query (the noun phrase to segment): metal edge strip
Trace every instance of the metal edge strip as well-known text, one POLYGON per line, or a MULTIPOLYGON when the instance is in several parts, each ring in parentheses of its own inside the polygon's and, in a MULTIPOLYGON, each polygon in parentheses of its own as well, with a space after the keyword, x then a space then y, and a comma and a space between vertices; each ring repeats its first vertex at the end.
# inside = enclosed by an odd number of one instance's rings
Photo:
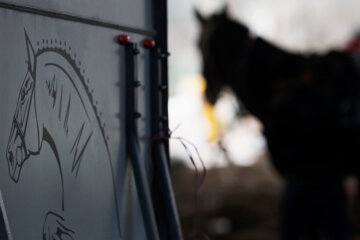
POLYGON ((5 207, 1 191, 0 189, 0 211, 2 212, 3 218, 5 225, 6 230, 7 232, 8 240, 13 240, 13 238, 11 232, 9 223, 7 215, 5 208, 5 207))
POLYGON ((156 31, 140 29, 121 25, 104 21, 98 20, 93 19, 80 16, 70 15, 70 14, 52 11, 40 9, 32 7, 11 3, 0 2, 0 8, 9 9, 17 11, 35 14, 59 19, 82 23, 92 25, 113 29, 123 31, 135 33, 152 37, 156 35, 156 31))

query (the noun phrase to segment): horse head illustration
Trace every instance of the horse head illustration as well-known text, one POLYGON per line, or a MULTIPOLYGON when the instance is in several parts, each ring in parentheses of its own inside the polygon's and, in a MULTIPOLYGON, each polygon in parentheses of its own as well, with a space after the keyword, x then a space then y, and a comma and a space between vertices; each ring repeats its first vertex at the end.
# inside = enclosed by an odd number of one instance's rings
POLYGON ((39 131, 34 103, 34 94, 36 74, 36 56, 32 45, 25 31, 25 35, 28 61, 27 60, 28 69, 21 87, 13 120, 7 147, 6 156, 8 164, 8 168, 11 179, 16 182, 19 180, 21 169, 24 162, 33 154, 39 151, 39 131))
MULTIPOLYGON (((47 41, 42 46, 37 41, 38 49, 34 48, 25 30, 25 37, 27 56, 27 70, 19 91, 17 103, 11 126, 6 152, 6 156, 10 178, 18 184, 25 161, 30 166, 32 161, 26 161, 38 156, 56 165, 57 173, 44 171, 42 172, 52 185, 49 189, 53 192, 60 190, 61 197, 52 203, 52 208, 42 209, 47 212, 44 217, 42 240, 60 239, 76 239, 75 235, 82 239, 90 233, 85 224, 77 226, 75 231, 74 223, 79 222, 83 214, 96 216, 87 220, 94 224, 98 224, 100 229, 107 229, 106 220, 103 225, 97 220, 101 214, 103 219, 110 218, 116 219, 119 227, 120 219, 119 218, 117 193, 115 188, 112 162, 103 122, 97 109, 97 104, 92 95, 93 90, 87 85, 84 76, 85 69, 80 69, 81 61, 75 61, 76 54, 70 55, 70 46, 64 41, 53 40, 47 41), (116 210, 111 214, 105 211, 101 213, 95 208, 81 209, 75 213, 70 211, 88 194, 95 193, 93 188, 87 193, 87 183, 101 178, 103 183, 101 189, 109 196, 113 195, 111 208, 116 210), (42 155, 42 149, 45 145, 51 151, 52 156, 42 155), (87 170, 80 167, 87 164, 87 170), (96 149, 91 148, 96 145, 96 149)), ((94 230, 93 234, 97 234, 102 237, 94 237, 94 239, 103 239, 102 232, 94 230)), ((114 228, 115 234, 121 236, 120 228, 114 228)), ((93 194, 93 203, 93 207, 98 201, 93 194)))

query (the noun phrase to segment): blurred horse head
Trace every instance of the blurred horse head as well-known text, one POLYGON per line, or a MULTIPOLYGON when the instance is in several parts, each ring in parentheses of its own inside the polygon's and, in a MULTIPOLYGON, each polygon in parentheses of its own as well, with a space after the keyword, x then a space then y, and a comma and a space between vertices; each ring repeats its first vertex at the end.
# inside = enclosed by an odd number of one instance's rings
POLYGON ((226 86, 234 82, 238 81, 238 77, 246 58, 249 41, 249 34, 248 29, 244 26, 229 19, 227 15, 226 8, 220 13, 208 18, 204 18, 200 13, 196 11, 197 18, 201 24, 201 31, 198 44, 201 52, 203 64, 203 68, 202 72, 207 82, 206 95, 207 99, 210 103, 214 104, 221 90, 226 86))

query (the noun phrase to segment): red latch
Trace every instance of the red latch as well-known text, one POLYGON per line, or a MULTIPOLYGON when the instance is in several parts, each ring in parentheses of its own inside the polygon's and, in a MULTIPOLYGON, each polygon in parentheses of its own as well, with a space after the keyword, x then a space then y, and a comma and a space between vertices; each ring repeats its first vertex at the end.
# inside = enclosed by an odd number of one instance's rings
POLYGON ((150 39, 145 39, 143 42, 143 44, 145 48, 150 48, 148 49, 154 48, 156 44, 154 40, 150 39))
POLYGON ((126 35, 120 35, 118 38, 118 42, 121 44, 129 44, 131 40, 130 36, 126 35))

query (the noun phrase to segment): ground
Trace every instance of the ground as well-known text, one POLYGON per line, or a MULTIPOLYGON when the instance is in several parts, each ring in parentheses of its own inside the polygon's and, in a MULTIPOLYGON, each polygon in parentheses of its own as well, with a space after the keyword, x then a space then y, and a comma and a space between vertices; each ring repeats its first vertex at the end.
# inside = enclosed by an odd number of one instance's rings
POLYGON ((191 239, 189 236, 194 227, 194 221, 197 222, 198 229, 205 233, 214 240, 227 239, 227 240, 256 239, 278 239, 278 226, 279 210, 278 206, 283 185, 283 181, 276 173, 269 162, 267 156, 262 156, 255 165, 248 167, 239 167, 231 165, 223 168, 208 169, 205 181, 199 192, 198 205, 194 197, 195 181, 195 171, 182 165, 173 166, 172 173, 174 189, 185 239, 191 239))
MULTIPOLYGON (((190 168, 180 164, 176 164, 172 166, 172 178, 176 200, 184 235, 184 239, 225 240, 271 240, 279 239, 279 207, 284 181, 275 171, 267 155, 264 155, 260 157, 255 165, 248 167, 240 167, 233 165, 222 168, 214 168, 207 171, 205 182, 199 190, 197 204, 194 196, 195 188, 195 172, 190 168), (202 233, 206 234, 210 238, 202 237, 191 237, 194 228, 202 233)), ((357 180, 353 178, 345 180, 345 184, 349 198, 349 214, 351 222, 351 230, 352 239, 356 240, 360 240, 360 199, 358 194, 356 194, 358 187, 357 180)), ((202 173, 199 173, 199 180, 202 173)))

